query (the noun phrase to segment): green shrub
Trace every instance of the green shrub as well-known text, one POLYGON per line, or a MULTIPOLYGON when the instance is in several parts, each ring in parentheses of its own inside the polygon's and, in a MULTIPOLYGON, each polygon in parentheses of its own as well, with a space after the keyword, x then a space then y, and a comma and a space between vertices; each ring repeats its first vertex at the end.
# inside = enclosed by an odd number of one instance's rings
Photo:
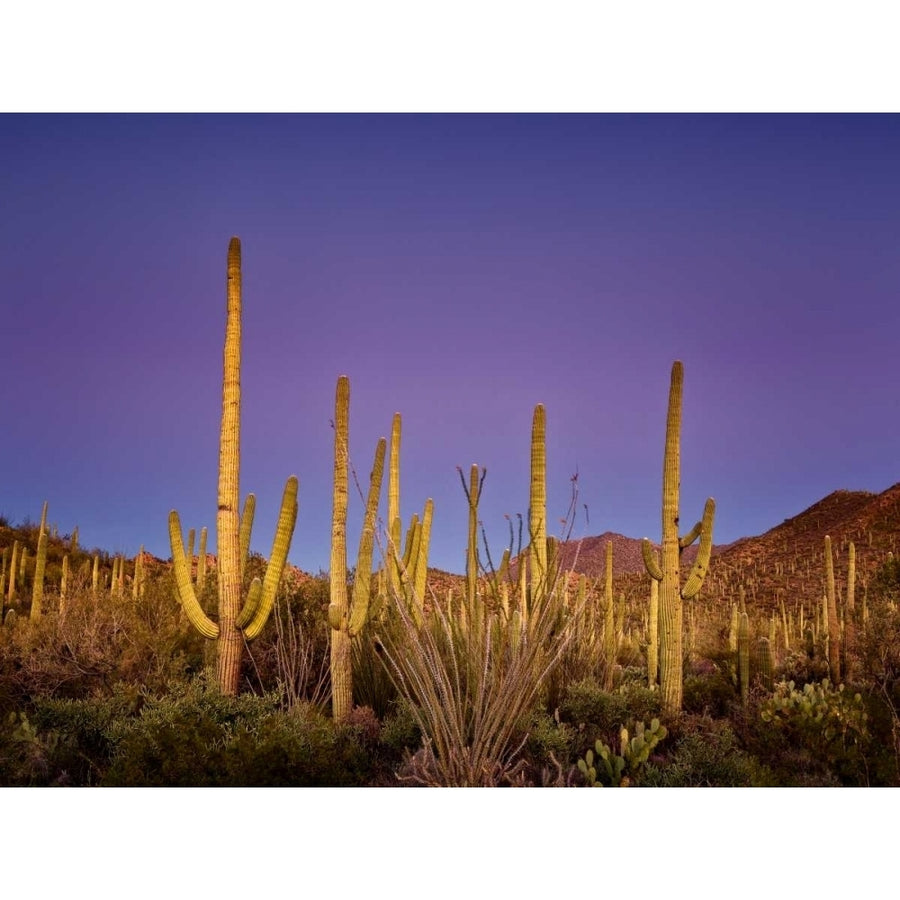
POLYGON ((110 730, 115 749, 111 765, 102 783, 108 786, 340 786, 365 784, 373 775, 373 766, 359 725, 337 727, 314 707, 299 705, 287 712, 282 710, 279 694, 223 696, 207 678, 200 678, 164 697, 149 699, 137 717, 117 722, 110 730))
POLYGON ((738 787, 765 786, 773 783, 773 776, 753 757, 742 749, 730 724, 705 717, 696 720, 686 720, 683 724, 682 736, 678 739, 670 755, 662 761, 653 761, 647 764, 638 783, 648 787, 738 787))
POLYGON ((694 675, 684 678, 683 711, 688 714, 712 716, 718 718, 726 717, 737 698, 735 686, 730 678, 717 671, 707 675, 694 675))

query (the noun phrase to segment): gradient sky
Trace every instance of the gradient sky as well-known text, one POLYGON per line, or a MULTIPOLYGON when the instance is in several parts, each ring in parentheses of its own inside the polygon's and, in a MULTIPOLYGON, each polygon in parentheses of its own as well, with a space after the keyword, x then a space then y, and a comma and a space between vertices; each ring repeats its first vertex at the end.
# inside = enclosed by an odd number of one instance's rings
MULTIPOLYGON (((509 538, 505 515, 527 512, 530 427, 535 403, 548 409, 548 515, 551 526, 565 515, 575 472, 579 491, 575 536, 612 531, 658 539, 665 412, 671 361, 683 359, 682 521, 693 524, 707 495, 717 498, 716 543, 763 532, 837 488, 882 491, 900 479, 900 116, 28 116, 0 115, 0 362, 0 513, 17 522, 39 518, 44 499, 63 534, 78 525, 82 545, 133 554, 140 546, 168 558, 167 512, 175 506, 189 529, 215 525, 226 250, 231 234, 243 245, 244 329, 241 492, 258 494, 253 549, 268 556, 284 481, 292 472, 300 478, 300 508, 290 561, 313 572, 329 564, 334 390, 338 374, 351 376, 351 458, 365 483, 377 438, 389 434, 393 411, 403 413, 401 503, 404 520, 435 498, 431 564, 454 572, 464 569, 467 507, 455 467, 487 466, 481 513, 496 560, 509 538)), ((354 561, 363 502, 351 496, 348 556, 354 561)))

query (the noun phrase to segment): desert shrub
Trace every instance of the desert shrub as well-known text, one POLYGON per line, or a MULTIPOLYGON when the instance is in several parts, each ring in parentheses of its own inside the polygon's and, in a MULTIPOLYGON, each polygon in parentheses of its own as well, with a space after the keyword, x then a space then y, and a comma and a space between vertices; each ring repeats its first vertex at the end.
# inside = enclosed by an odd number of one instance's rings
POLYGON ((0 719, 0 786, 6 787, 21 786, 40 786, 58 783, 54 777, 54 767, 50 760, 55 751, 57 738, 54 734, 40 734, 25 712, 11 711, 0 719))
POLYGON ((286 712, 282 710, 280 694, 223 696, 205 675, 161 698, 149 698, 137 716, 117 723, 108 731, 115 746, 111 765, 101 784, 109 786, 340 786, 365 784, 373 773, 373 765, 365 746, 364 726, 360 724, 337 727, 313 706, 299 705, 286 712))
POLYGON ((560 719, 577 728, 578 736, 574 748, 576 755, 582 756, 599 739, 607 743, 617 741, 621 726, 632 728, 638 723, 659 716, 660 704, 658 691, 649 689, 646 685, 635 681, 627 681, 611 692, 604 691, 599 683, 593 678, 587 678, 568 686, 560 710, 560 719))
POLYGON ((126 682, 161 691, 172 681, 182 680, 202 665, 202 638, 190 627, 172 595, 170 579, 165 576, 150 581, 140 599, 120 598, 102 591, 95 598, 89 590, 69 596, 64 617, 55 609, 49 610, 34 624, 21 615, 14 625, 0 627, 0 701, 13 708, 24 706, 30 699, 45 696, 84 698, 100 693, 109 695, 117 683, 126 682))
POLYGON ((740 787, 765 786, 774 783, 772 774, 740 746, 737 736, 728 722, 703 716, 699 718, 688 717, 682 722, 681 733, 670 752, 663 758, 652 759, 645 767, 637 784, 648 787, 740 787))
MULTIPOLYGON (((324 707, 328 700, 329 686, 328 660, 329 650, 329 629, 324 612, 328 605, 328 585, 326 577, 304 578, 284 576, 278 590, 272 614, 259 637, 248 645, 248 661, 244 668, 244 680, 247 687, 264 693, 276 690, 281 691, 285 707, 309 703, 324 707)), ((266 564, 259 558, 251 557, 247 564, 255 566, 252 571, 264 571, 266 564)))
POLYGON ((735 686, 732 680, 719 671, 706 675, 692 675, 685 678, 683 688, 683 709, 685 713, 693 715, 706 715, 714 717, 726 717, 732 705, 738 698, 735 686))
POLYGON ((524 751, 531 766, 539 768, 558 763, 564 766, 572 756, 577 738, 577 733, 572 726, 544 712, 538 711, 533 714, 529 726, 524 751))
POLYGON ((420 746, 422 738, 422 732, 412 709, 406 701, 398 700, 391 707, 383 721, 379 738, 382 746, 399 760, 407 750, 412 751, 420 746))
POLYGON ((560 709, 560 715, 563 720, 577 726, 590 725, 604 732, 616 729, 627 716, 625 699, 621 694, 605 691, 597 680, 589 677, 568 685, 560 709))

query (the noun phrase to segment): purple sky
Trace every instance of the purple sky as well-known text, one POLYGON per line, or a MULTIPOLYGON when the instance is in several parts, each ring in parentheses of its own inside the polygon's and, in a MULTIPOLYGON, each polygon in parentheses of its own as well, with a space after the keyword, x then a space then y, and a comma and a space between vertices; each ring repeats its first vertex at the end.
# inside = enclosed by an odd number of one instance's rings
MULTIPOLYGON (((535 403, 547 406, 550 525, 565 514, 576 470, 582 505, 575 536, 611 530, 658 539, 665 411, 671 361, 685 361, 682 449, 682 518, 692 525, 708 495, 717 498, 716 543, 762 532, 838 488, 881 491, 900 479, 900 116, 0 116, 1 323, 0 515, 38 520, 44 499, 62 533, 78 525, 84 546, 169 556, 166 516, 177 507, 184 526, 214 530, 227 243, 233 233, 243 244, 244 330, 241 492, 258 494, 253 549, 268 555, 284 480, 292 472, 300 478, 300 510, 290 560, 308 571, 329 566, 334 384, 342 372, 351 376, 351 456, 362 481, 367 480, 376 439, 389 433, 392 413, 404 414, 400 501, 404 520, 435 498, 431 564, 457 572, 464 568, 467 513, 455 466, 488 467, 481 512, 496 560, 509 537, 504 515, 527 511, 530 426, 535 403)), ((363 504, 351 497, 349 548, 353 565, 363 504)))

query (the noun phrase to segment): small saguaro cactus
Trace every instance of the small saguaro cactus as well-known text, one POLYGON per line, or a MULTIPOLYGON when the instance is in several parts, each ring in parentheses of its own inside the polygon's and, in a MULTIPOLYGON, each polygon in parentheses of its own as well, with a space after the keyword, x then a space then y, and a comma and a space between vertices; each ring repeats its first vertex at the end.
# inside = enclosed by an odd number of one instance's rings
POLYGON ((42 530, 38 542, 34 580, 32 594, 32 603, 30 615, 30 621, 35 622, 40 620, 42 613, 43 589, 47 552, 47 532, 42 530))
POLYGON ((835 582, 831 541, 830 536, 826 535, 824 540, 825 546, 826 602, 828 644, 828 660, 831 680, 835 685, 840 684, 840 665, 841 637, 837 609, 835 582))
POLYGON ((660 679, 663 711, 668 714, 681 712, 683 697, 683 601, 697 596, 707 571, 711 554, 715 501, 710 497, 706 502, 702 519, 683 537, 679 538, 680 449, 683 373, 682 362, 676 361, 672 368, 667 419, 663 473, 662 532, 661 565, 649 540, 644 538, 642 545, 645 566, 650 576, 660 583, 659 609, 660 679), (680 558, 683 551, 699 537, 700 543, 695 563, 685 583, 681 584, 680 558))
POLYGON ((740 617, 737 646, 738 666, 738 676, 741 698, 744 705, 748 704, 749 698, 750 676, 750 639, 749 618, 747 613, 742 613, 740 617))
POLYGON ((331 546, 329 623, 332 629, 331 651, 332 717, 335 722, 344 722, 352 709, 352 668, 351 641, 361 630, 368 616, 375 523, 384 467, 386 441, 383 437, 378 441, 372 470, 351 601, 347 597, 346 527, 347 513, 349 453, 349 378, 340 375, 336 388, 332 535, 331 546))
POLYGON ((197 599, 186 559, 179 517, 174 509, 169 514, 169 530, 178 595, 188 618, 201 634, 217 641, 217 679, 222 694, 233 695, 238 692, 244 642, 257 636, 268 619, 287 557, 296 522, 298 483, 296 476, 289 477, 285 487, 271 554, 263 583, 255 579, 243 597, 239 512, 240 424, 241 387, 240 382, 241 347, 241 249, 239 240, 233 236, 228 247, 226 301, 227 311, 223 374, 223 395, 218 478, 217 533, 218 579, 218 622, 214 622, 206 615, 197 599))

